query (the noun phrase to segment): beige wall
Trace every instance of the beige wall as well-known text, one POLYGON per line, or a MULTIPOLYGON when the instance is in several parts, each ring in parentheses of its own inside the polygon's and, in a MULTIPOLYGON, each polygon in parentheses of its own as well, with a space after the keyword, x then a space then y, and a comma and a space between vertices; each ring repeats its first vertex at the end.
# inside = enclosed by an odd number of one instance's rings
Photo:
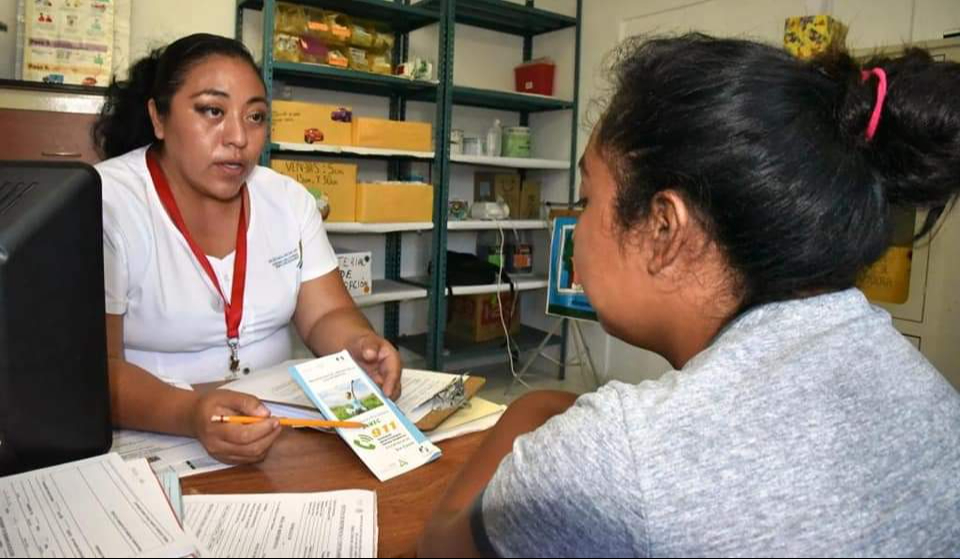
POLYGON ((236 2, 232 0, 133 0, 131 19, 131 60, 139 59, 153 49, 181 37, 198 32, 204 32, 233 37, 235 33, 235 11, 236 2))

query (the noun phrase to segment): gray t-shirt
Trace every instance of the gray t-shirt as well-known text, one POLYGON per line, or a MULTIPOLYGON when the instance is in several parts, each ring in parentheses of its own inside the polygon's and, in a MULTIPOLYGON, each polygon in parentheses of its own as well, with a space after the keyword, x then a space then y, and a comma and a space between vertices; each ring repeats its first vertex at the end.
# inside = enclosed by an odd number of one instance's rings
POLYGON ((575 406, 533 433, 518 438, 474 509, 474 536, 503 556, 960 556, 960 395, 892 326, 888 313, 872 307, 858 290, 851 290, 760 307, 738 319, 682 369, 636 386, 615 382, 579 399, 575 406))

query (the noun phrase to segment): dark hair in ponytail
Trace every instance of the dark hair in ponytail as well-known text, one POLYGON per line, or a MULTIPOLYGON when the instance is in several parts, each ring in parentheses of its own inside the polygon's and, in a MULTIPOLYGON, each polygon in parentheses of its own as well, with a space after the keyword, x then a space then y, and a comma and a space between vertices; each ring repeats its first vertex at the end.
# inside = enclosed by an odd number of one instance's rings
POLYGON ((159 113, 164 116, 169 113, 171 100, 182 85, 190 69, 210 56, 219 55, 245 60, 259 77, 259 70, 250 53, 241 42, 225 37, 201 33, 184 37, 162 48, 157 49, 138 61, 130 68, 127 80, 119 83, 115 78, 107 89, 105 102, 99 117, 92 130, 94 144, 105 159, 118 156, 156 141, 147 107, 148 100, 154 99, 159 113))
POLYGON ((877 80, 861 78, 861 65, 842 52, 814 61, 800 61, 779 48, 748 41, 691 34, 673 38, 626 42, 615 62, 615 92, 599 123, 596 144, 619 182, 614 211, 620 228, 627 231, 644 222, 653 194, 670 188, 682 193, 735 272, 742 311, 759 304, 852 287, 860 273, 883 254, 891 239, 890 207, 894 205, 940 208, 954 199, 960 186, 960 63, 934 62, 926 52, 911 49, 902 59, 876 58, 862 67, 883 67, 888 77, 888 93, 876 134, 869 142, 864 133, 876 102, 877 80))
MULTIPOLYGON (((931 215, 939 217, 943 209, 954 201, 960 187, 960 64, 949 62, 935 62, 926 50, 911 47, 899 58, 875 57, 863 64, 864 68, 882 68, 887 76, 889 93, 884 104, 881 122, 875 137, 862 152, 881 178, 888 203, 895 206, 933 209, 931 215)), ((860 72, 856 62, 848 56, 842 54, 834 60, 822 59, 823 69, 840 68, 838 79, 846 78, 848 90, 839 118, 846 133, 853 135, 865 115, 872 110, 876 92, 875 83, 867 84, 849 79, 860 72)), ((934 223, 929 220, 920 235, 930 231, 934 223)))

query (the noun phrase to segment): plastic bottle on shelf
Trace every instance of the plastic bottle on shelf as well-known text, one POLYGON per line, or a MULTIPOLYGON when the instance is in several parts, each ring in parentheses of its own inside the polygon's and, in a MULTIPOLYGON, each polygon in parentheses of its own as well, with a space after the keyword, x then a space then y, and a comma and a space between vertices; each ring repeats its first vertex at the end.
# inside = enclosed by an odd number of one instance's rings
POLYGON ((499 119, 495 119, 494 123, 487 133, 485 149, 485 155, 490 156, 499 157, 501 154, 501 141, 503 130, 501 122, 499 119))

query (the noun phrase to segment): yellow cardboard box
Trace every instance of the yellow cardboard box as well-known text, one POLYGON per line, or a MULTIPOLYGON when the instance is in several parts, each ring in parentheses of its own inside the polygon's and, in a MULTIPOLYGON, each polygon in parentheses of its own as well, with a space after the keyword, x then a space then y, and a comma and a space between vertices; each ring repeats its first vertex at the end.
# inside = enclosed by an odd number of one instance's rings
POLYGON ((272 142, 280 142, 337 145, 351 145, 352 141, 352 110, 348 107, 279 100, 272 103, 271 138, 272 142))
POLYGON ((540 181, 524 180, 522 184, 519 199, 519 212, 518 217, 521 219, 540 219, 541 189, 540 181))
POLYGON ((272 160, 271 167, 275 170, 296 180, 308 188, 315 197, 325 196, 331 209, 327 222, 356 222, 357 182, 357 164, 340 164, 306 161, 282 160, 272 160))
POLYGON ((786 19, 784 35, 784 45, 787 51, 797 57, 806 59, 824 53, 844 48, 847 30, 845 25, 829 16, 825 15, 814 15, 816 16, 792 17, 786 19))
POLYGON ((433 220, 433 188, 430 184, 417 183, 384 182, 380 183, 360 183, 357 188, 356 221, 364 223, 428 222, 433 220))
POLYGON ((862 275, 856 285, 870 301, 897 304, 905 304, 909 297, 913 247, 903 247, 893 246, 875 263, 868 268, 862 275))
POLYGON ((364 117, 353 118, 352 140, 353 145, 361 147, 429 152, 432 148, 432 125, 426 122, 404 121, 394 121, 383 119, 364 117))

